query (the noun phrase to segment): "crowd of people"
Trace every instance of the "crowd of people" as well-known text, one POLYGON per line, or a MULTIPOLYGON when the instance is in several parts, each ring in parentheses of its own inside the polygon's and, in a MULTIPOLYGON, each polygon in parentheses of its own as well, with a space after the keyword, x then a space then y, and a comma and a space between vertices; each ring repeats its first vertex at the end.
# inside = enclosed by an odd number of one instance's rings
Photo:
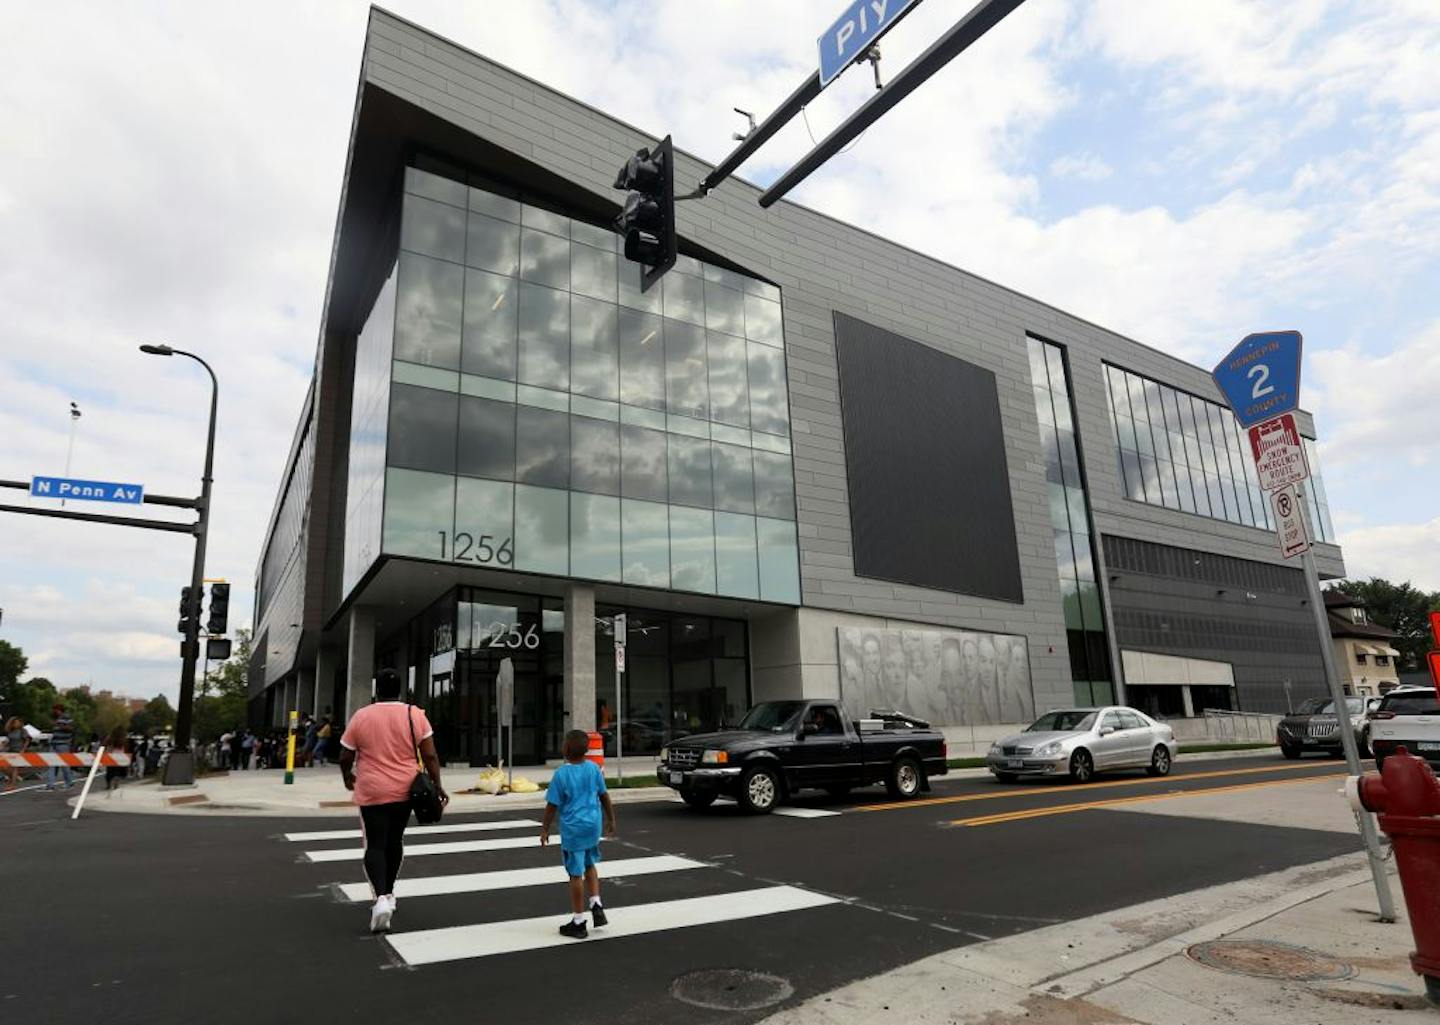
MULTIPOLYGON (((104 739, 92 731, 88 739, 78 740, 74 721, 63 704, 57 703, 52 707, 50 732, 45 733, 19 716, 10 716, 0 734, 0 751, 19 754, 34 752, 75 753, 96 753, 103 746, 106 751, 126 753, 131 757, 129 766, 106 766, 105 785, 107 790, 116 788, 123 778, 145 774, 148 755, 159 745, 149 738, 129 735, 123 726, 118 726, 104 739)), ((67 790, 76 785, 76 773, 70 766, 62 765, 43 768, 44 790, 67 790)), ((6 779, 5 790, 17 789, 23 772, 38 774, 43 770, 29 770, 7 763, 3 768, 6 779)))
MULTIPOLYGON (((217 769, 235 771, 254 771, 270 768, 284 768, 287 756, 288 732, 283 730, 256 731, 246 727, 237 727, 224 733, 208 748, 209 763, 217 769)), ((328 714, 317 718, 307 714, 302 719, 297 730, 295 764, 299 767, 326 765, 334 754, 333 743, 334 724, 328 714)))

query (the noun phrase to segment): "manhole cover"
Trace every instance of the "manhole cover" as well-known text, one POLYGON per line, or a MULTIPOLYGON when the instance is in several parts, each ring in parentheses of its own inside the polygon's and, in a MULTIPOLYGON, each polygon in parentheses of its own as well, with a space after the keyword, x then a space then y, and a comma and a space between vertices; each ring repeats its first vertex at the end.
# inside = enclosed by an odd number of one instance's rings
POLYGON ((720 1010, 754 1010, 777 1004, 793 995, 794 988, 786 979, 759 972, 740 969, 715 969, 692 972, 679 977, 672 983, 671 995, 679 1001, 702 1008, 720 1010))
POLYGON ((1271 941, 1218 940, 1190 946, 1186 952, 1190 958, 1210 968, 1234 974, 1295 981, 1330 981, 1350 978, 1356 971, 1351 965, 1307 948, 1271 941))

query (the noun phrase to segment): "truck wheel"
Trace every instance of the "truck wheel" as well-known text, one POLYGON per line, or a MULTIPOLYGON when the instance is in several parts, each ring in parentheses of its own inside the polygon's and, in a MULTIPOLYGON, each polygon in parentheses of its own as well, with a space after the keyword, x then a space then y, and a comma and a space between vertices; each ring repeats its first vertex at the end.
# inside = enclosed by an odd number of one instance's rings
POLYGON ((780 800, 781 790, 779 778, 772 769, 762 766, 756 766, 746 770, 741 778, 738 798, 740 806, 747 812, 753 814, 766 814, 773 810, 780 800))
POLYGON ((708 808, 713 804, 717 797, 716 793, 705 791, 696 791, 682 788, 679 793, 682 800, 691 808, 701 810, 708 808))
POLYGON ((897 759, 891 766, 886 782, 888 792, 892 798, 906 800, 911 799, 918 795, 923 785, 923 770, 919 762, 912 757, 907 756, 897 759))
POLYGON ((1094 773, 1094 764, 1091 755, 1085 749, 1079 749, 1072 755, 1069 765, 1069 775, 1074 782, 1083 784, 1092 781, 1094 773))

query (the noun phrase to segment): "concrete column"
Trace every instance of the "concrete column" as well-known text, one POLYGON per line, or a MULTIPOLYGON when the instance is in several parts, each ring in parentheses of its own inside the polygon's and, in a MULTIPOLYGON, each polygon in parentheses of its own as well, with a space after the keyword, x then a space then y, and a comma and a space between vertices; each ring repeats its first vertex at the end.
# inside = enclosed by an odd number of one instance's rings
POLYGON ((348 643, 348 664, 345 707, 342 712, 347 720, 370 703, 373 695, 375 632, 375 613, 373 607, 356 606, 351 609, 348 643))
POLYGON ((596 728, 595 713, 596 700, 595 669, 595 592, 593 586, 577 583, 567 584, 565 592, 564 624, 563 693, 564 715, 562 722, 563 728, 592 731, 596 728))
POLYGON ((291 707, 299 711, 302 718, 306 714, 313 714, 316 697, 316 669, 302 668, 298 670, 298 682, 296 700, 291 707))
POLYGON ((1187 718, 1193 718, 1196 714, 1193 702, 1192 694, 1190 684, 1182 685, 1182 696, 1184 716, 1187 718))
POLYGON ((331 647, 322 646, 317 649, 312 704, 308 709, 317 719, 328 711, 332 716, 335 709, 335 686, 337 670, 340 663, 339 653, 331 647))

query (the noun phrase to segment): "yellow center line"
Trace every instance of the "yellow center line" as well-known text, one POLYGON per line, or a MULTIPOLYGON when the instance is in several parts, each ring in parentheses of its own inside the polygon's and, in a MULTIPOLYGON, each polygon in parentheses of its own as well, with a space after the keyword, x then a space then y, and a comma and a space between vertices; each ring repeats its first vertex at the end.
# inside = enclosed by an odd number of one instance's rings
POLYGON ((953 820, 949 824, 953 826, 980 826, 1144 802, 1238 792, 1317 781, 1333 780, 1344 777, 1344 773, 1276 780, 1268 780, 1245 784, 1115 798, 1098 801, 1052 806, 953 820))
MULTIPOLYGON (((1034 787, 1026 786, 976 794, 967 794, 948 797, 930 798, 898 803, 880 803, 856 806, 850 811, 892 811, 947 804, 1030 796, 1063 792, 1075 792, 1080 789, 1087 791, 1109 788, 1183 783, 1187 781, 1285 771, 1304 771, 1304 767, 1287 764, 1283 765, 1265 765, 1249 768, 1205 771, 1162 777, 1141 777, 1097 782, 1081 785, 1069 782, 1056 786, 1034 787)), ((1320 776, 1305 776, 1297 778, 1329 778, 1320 776)))

